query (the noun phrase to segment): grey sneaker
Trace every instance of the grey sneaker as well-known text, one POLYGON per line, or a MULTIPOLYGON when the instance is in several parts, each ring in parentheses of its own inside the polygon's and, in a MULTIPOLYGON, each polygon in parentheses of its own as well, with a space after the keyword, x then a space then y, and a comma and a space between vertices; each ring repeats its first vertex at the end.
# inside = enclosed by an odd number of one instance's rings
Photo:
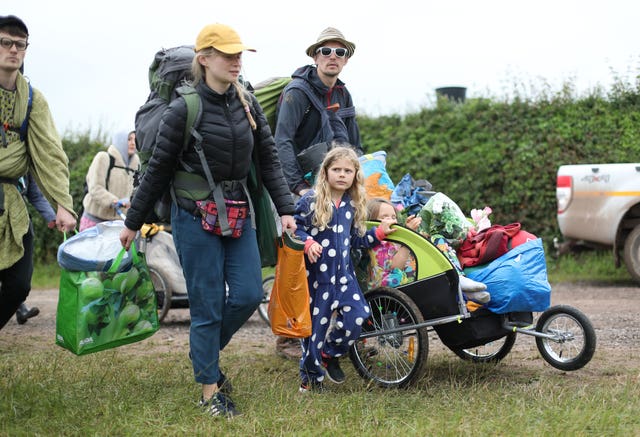
POLYGON ((205 409, 207 413, 214 417, 219 416, 231 418, 240 414, 236 409, 234 403, 229 397, 218 391, 208 400, 201 399, 198 404, 200 408, 205 409))

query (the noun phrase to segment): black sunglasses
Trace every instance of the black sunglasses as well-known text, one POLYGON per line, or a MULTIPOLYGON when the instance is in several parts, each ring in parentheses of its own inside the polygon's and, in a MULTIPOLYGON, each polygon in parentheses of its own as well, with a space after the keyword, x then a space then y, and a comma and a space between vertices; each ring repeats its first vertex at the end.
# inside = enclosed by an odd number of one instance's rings
POLYGON ((338 48, 324 47, 325 46, 318 48, 315 53, 319 53, 323 56, 328 57, 333 53, 339 58, 344 58, 342 57, 348 56, 349 52, 346 48, 338 48))

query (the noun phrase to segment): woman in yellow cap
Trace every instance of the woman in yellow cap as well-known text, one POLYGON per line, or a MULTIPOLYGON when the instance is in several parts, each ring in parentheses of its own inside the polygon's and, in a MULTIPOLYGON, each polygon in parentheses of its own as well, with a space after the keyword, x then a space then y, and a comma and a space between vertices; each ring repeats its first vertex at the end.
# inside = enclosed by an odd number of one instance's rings
MULTIPOLYGON (((121 236, 122 244, 128 248, 156 201, 167 188, 177 170, 198 174, 206 182, 208 174, 223 191, 225 202, 248 202, 246 180, 251 166, 253 149, 257 148, 262 179, 281 217, 283 229, 295 230, 293 201, 285 180, 267 121, 254 96, 247 92, 239 82, 243 51, 256 51, 244 44, 234 29, 222 24, 212 24, 204 27, 197 37, 192 70, 194 78, 193 85, 202 102, 202 117, 196 129, 201 136, 206 167, 192 144, 182 151, 183 138, 188 108, 183 98, 174 99, 163 114, 153 155, 129 210, 121 236)), ((239 413, 230 397, 231 385, 219 368, 220 351, 228 344, 234 334, 255 311, 262 299, 261 262, 252 220, 247 219, 239 230, 241 235, 224 236, 208 231, 194 200, 178 197, 172 207, 171 221, 173 236, 186 281, 190 306, 190 353, 196 382, 202 384, 202 395, 199 405, 212 415, 230 417, 239 413)), ((211 195, 201 201, 211 200, 211 195)))

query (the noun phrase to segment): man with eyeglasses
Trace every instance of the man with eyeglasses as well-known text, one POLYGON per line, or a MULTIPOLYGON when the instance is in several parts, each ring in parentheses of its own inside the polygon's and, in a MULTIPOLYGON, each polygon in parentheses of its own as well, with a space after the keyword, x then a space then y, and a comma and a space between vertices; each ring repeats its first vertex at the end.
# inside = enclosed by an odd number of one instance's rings
MULTIPOLYGON (((342 143, 352 146, 359 155, 363 154, 358 125, 351 95, 339 76, 355 50, 355 44, 347 40, 339 30, 329 26, 321 32, 316 41, 306 49, 306 54, 313 59, 315 65, 306 65, 297 69, 292 75, 292 80, 283 91, 279 102, 276 126, 274 136, 279 156, 288 185, 296 199, 311 188, 312 178, 308 167, 310 156, 316 161, 310 165, 319 165, 331 144, 342 143)), ((281 356, 291 359, 300 359, 301 349, 298 341, 278 336, 276 344, 276 352, 281 356)))
POLYGON ((33 267, 33 231, 27 208, 19 189, 19 179, 29 173, 33 175, 47 200, 57 208, 55 223, 58 230, 69 232, 76 227, 76 215, 73 211, 73 202, 69 190, 69 178, 68 161, 44 96, 29 84, 21 72, 28 44, 28 29, 22 20, 14 15, 0 16, 0 242, 0 330, 6 324, 29 294, 33 267))

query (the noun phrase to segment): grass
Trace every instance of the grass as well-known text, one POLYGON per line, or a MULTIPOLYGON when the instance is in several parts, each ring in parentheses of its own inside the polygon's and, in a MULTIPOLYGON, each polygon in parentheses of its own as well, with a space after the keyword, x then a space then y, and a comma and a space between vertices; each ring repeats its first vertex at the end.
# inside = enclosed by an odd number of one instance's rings
MULTIPOLYGON (((234 400, 244 415, 231 421, 206 417, 194 406, 200 391, 193 381, 192 368, 184 350, 153 352, 155 338, 150 338, 137 344, 80 357, 60 348, 16 347, 0 341, 0 436, 43 435, 90 436, 174 436, 191 435, 314 436, 405 435, 409 436, 560 435, 637 435, 640 425, 640 372, 636 352, 630 351, 629 361, 618 365, 592 365, 578 372, 561 372, 546 365, 535 350, 523 353, 515 351, 497 365, 474 365, 461 361, 448 351, 431 350, 425 376, 416 385, 406 389, 385 389, 368 385, 347 362, 343 366, 349 380, 326 395, 302 395, 297 393, 298 381, 296 365, 276 356, 267 349, 248 354, 232 341, 222 357, 221 366, 234 384, 234 400)), ((610 253, 588 252, 547 261, 550 281, 594 281, 625 282, 631 279, 625 269, 615 269, 610 253)), ((55 266, 37 266, 33 287, 56 288, 59 268, 55 266)), ((594 364, 604 358, 595 355, 594 364)))
POLYGON ((426 375, 415 388, 397 390, 368 387, 351 366, 345 363, 347 382, 325 395, 296 393, 298 381, 294 364, 270 354, 255 354, 248 356, 233 352, 233 342, 221 363, 234 384, 235 402, 245 415, 230 421, 205 417, 194 405, 200 393, 192 380, 191 366, 183 351, 158 355, 133 354, 131 349, 144 350, 143 342, 136 345, 81 357, 60 349, 52 349, 28 355, 21 350, 4 350, 0 364, 0 435, 124 436, 129 435, 242 435, 267 436, 290 435, 302 436, 415 435, 634 435, 640 427, 640 389, 637 372, 611 369, 589 384, 581 377, 547 368, 521 364, 508 358, 499 365, 473 365, 454 358, 451 354, 430 356, 426 375))
POLYGON ((556 258, 547 256, 547 263, 549 282, 577 282, 582 281, 616 283, 628 283, 633 281, 624 264, 620 267, 615 266, 614 258, 612 252, 603 250, 602 251, 592 250, 583 252, 569 254, 556 258))
POLYGON ((36 263, 34 266, 34 272, 32 278, 32 289, 41 289, 58 288, 60 277, 60 268, 57 263, 47 264, 36 263))

